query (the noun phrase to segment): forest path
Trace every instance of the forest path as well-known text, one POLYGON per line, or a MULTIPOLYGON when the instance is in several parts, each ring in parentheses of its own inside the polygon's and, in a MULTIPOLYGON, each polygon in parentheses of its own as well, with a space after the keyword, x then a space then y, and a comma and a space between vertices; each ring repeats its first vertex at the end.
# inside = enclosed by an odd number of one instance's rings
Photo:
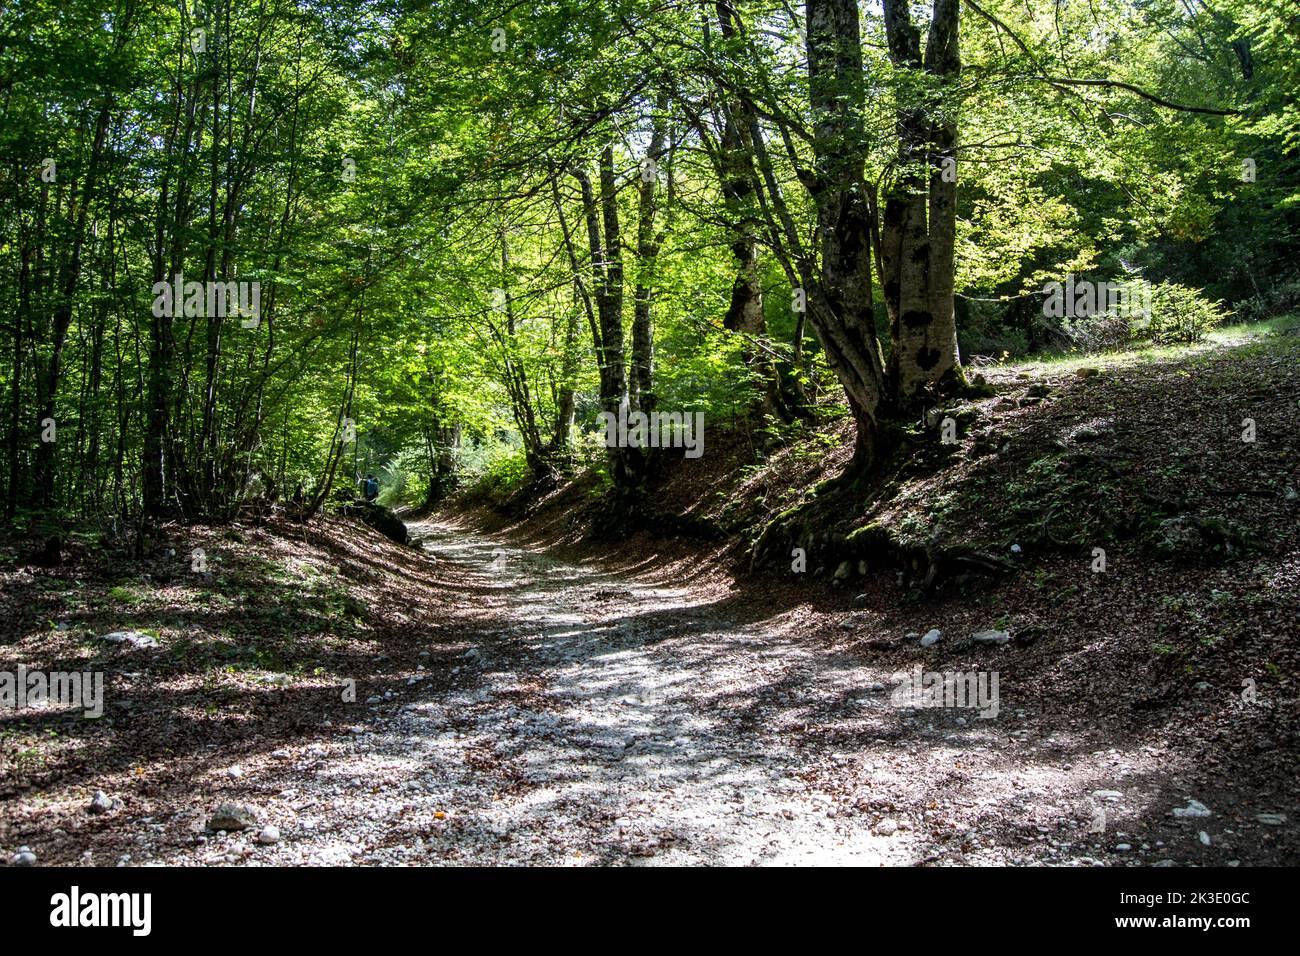
MULTIPOLYGON (((378 749, 404 751, 420 766, 425 792, 444 793, 460 817, 457 857, 478 862, 606 862, 638 857, 664 863, 908 863, 910 839, 872 834, 866 817, 841 818, 837 796, 806 780, 818 762, 833 773, 834 757, 795 749, 776 731, 761 691, 771 691, 788 704, 801 687, 827 684, 827 663, 769 633, 718 614, 688 588, 665 588, 528 551, 443 524, 422 524, 411 531, 437 560, 456 563, 467 575, 466 597, 455 611, 480 618, 483 638, 461 665, 467 685, 408 707, 373 741, 378 749)), ((880 679, 838 670, 834 682, 845 691, 880 679)))
POLYGON ((298 803, 292 838, 278 862, 399 864, 444 862, 545 864, 638 863, 910 865, 923 862, 1094 862, 1102 847, 1078 842, 1089 825, 1091 788, 1113 789, 1129 771, 1113 749, 1084 754, 1080 733, 1068 731, 1032 741, 1021 711, 982 721, 972 710, 891 707, 892 677, 822 641, 791 637, 794 611, 770 617, 735 602, 722 606, 689 585, 666 587, 593 566, 570 563, 446 524, 412 525, 412 532, 447 577, 463 582, 462 597, 447 608, 429 646, 455 656, 430 663, 428 680, 396 686, 366 701, 372 717, 297 769, 298 787, 280 795, 298 803))

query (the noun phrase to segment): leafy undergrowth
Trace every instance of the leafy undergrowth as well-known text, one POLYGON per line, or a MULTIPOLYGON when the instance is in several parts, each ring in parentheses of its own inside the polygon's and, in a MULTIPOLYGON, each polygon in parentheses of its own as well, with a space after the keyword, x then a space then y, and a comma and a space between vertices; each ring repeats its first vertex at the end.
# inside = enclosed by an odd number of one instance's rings
POLYGON ((81 709, 51 706, 0 713, 0 846, 9 849, 39 833, 43 860, 75 862, 83 847, 94 845, 96 863, 112 862, 119 851, 130 852, 131 836, 107 817, 86 816, 89 794, 101 789, 126 801, 135 817, 178 806, 235 782, 224 777, 227 767, 269 762, 277 748, 298 747, 343 733, 367 715, 366 700, 405 687, 412 679, 433 688, 452 678, 447 662, 465 650, 447 627, 446 607, 453 588, 423 551, 394 544, 368 528, 339 519, 322 519, 306 527, 290 522, 265 526, 167 526, 142 560, 109 545, 69 544, 63 565, 52 569, 22 567, 17 560, 27 541, 0 540, 0 670, 33 669, 104 674, 104 716, 84 717, 81 709), (156 640, 155 647, 106 642, 103 635, 126 631, 156 640), (193 571, 195 549, 202 550, 207 571, 193 571))

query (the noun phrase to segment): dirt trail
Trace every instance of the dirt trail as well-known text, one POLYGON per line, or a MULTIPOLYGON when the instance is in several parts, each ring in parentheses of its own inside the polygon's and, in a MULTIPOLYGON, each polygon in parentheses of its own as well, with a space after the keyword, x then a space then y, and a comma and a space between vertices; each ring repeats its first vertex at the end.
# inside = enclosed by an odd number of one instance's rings
POLYGON ((285 841, 268 853, 236 835, 213 838, 189 861, 364 864, 472 863, 855 864, 1155 862, 1144 851, 1168 858, 1164 843, 1129 847, 1118 819, 1141 812, 1152 790, 1142 791, 1141 756, 1107 749, 1085 754, 1087 731, 1032 732, 1005 700, 997 719, 983 720, 970 710, 892 707, 892 677, 835 650, 832 642, 791 638, 791 615, 745 621, 688 587, 666 588, 530 552, 446 525, 425 523, 411 529, 434 559, 465 583, 461 599, 446 611, 458 634, 473 634, 449 675, 399 685, 368 699, 368 720, 259 773, 260 804, 285 833, 285 841), (1088 837, 1100 808, 1111 817, 1106 836, 1088 837))
POLYGON ((687 588, 671 589, 612 577, 597 569, 566 563, 441 525, 420 525, 411 529, 437 559, 458 564, 470 584, 458 611, 491 615, 491 626, 460 665, 466 687, 413 703, 363 741, 369 756, 399 761, 419 777, 423 806, 443 808, 454 825, 438 829, 430 853, 454 846, 457 858, 472 862, 580 862, 652 859, 662 863, 910 862, 911 839, 874 836, 864 818, 840 821, 835 796, 805 782, 810 757, 762 728, 740 733, 725 713, 730 701, 761 686, 806 680, 822 665, 810 653, 718 616, 687 588))
POLYGON ((800 779, 810 769, 806 756, 764 732, 738 732, 718 706, 747 682, 781 682, 816 665, 806 654, 715 618, 687 589, 669 589, 628 581, 436 524, 411 528, 438 561, 456 563, 468 587, 454 614, 491 615, 480 644, 468 650, 458 668, 461 686, 412 700, 376 702, 377 720, 347 745, 330 749, 303 790, 333 803, 328 818, 304 808, 307 830, 294 842, 306 860, 380 862, 454 860, 469 862, 584 862, 637 860, 674 862, 909 862, 910 840, 875 836, 862 818, 843 825, 832 796, 800 779), (372 852, 356 853, 358 843, 379 844, 372 852))
MULTIPOLYGON (((679 581, 644 576, 561 560, 439 522, 412 526, 424 551, 397 545, 354 523, 328 518, 314 526, 186 528, 148 561, 84 552, 60 571, 8 573, 1 616, 20 636, 5 648, 16 662, 104 669, 110 678, 106 720, 86 721, 60 712, 20 715, 0 732, 0 855, 30 844, 42 863, 146 864, 719 863, 1274 865, 1297 860, 1295 780, 1295 450, 1287 427, 1296 363, 1288 353, 1230 354, 1206 366, 1154 365, 1142 375, 1061 383, 1051 404, 1008 411, 1024 420, 1011 449, 965 459, 940 487, 969 505, 943 518, 981 534, 987 514, 1050 513, 1079 494, 1069 464, 1040 490, 1025 476, 1080 423, 1115 420, 1087 455, 1125 463, 1081 500, 1082 516, 1139 525, 1148 491, 1187 514, 1239 522, 1263 542, 1259 552, 1228 560, 1156 561, 1139 541, 1116 539, 1105 576, 1072 553, 1027 554, 1025 571, 994 587, 909 596, 886 571, 858 579, 864 608, 848 611, 850 592, 790 579, 679 581), (986 720, 967 707, 895 707, 890 698, 899 674, 917 669, 1000 674, 998 715, 986 720), (252 831, 210 834, 205 828, 219 802, 246 803, 281 836, 258 845, 252 831), (1241 453, 1221 414, 1248 380, 1251 400, 1228 418, 1250 414, 1269 438, 1241 453), (217 570, 198 579, 175 564, 199 542, 217 570), (107 644, 101 636, 130 626, 156 638, 147 649, 107 644), (1015 632, 1005 645, 975 642, 974 633, 996 627, 1015 632), (87 808, 99 789, 121 806, 101 816, 87 808), (943 629, 942 641, 922 646, 930 628, 943 629), (354 678, 357 697, 339 693, 354 678)), ((623 543, 616 560, 662 559, 664 546, 650 536, 623 543)), ((577 527, 562 508, 548 518, 552 528, 577 527)))
MULTIPOLYGON (((267 739, 240 757, 211 742, 202 746, 197 777, 177 801, 155 791, 121 817, 89 818, 75 790, 59 797, 68 836, 41 842, 46 858, 100 863, 212 865, 631 864, 1180 864, 1268 858, 1233 842, 1228 802, 1175 787, 1185 756, 1161 734, 1136 740, 1058 708, 1052 694, 1012 679, 1016 647, 985 647, 969 659, 1004 672, 997 716, 986 720, 971 708, 903 708, 890 702, 899 669, 943 659, 911 639, 886 656, 861 650, 860 636, 827 621, 811 627, 802 608, 774 613, 687 582, 675 587, 526 550, 445 524, 413 525, 438 580, 458 582, 446 605, 418 611, 409 639, 382 645, 370 676, 358 682, 356 703, 333 704, 314 741, 267 739), (217 802, 242 802, 280 833, 272 845, 259 845, 254 831, 205 833, 217 802), (1214 820, 1174 818, 1170 810, 1196 796, 1214 805, 1214 820), (81 831, 104 819, 102 838, 81 831)), ((419 575, 424 561, 417 556, 404 573, 419 575)))

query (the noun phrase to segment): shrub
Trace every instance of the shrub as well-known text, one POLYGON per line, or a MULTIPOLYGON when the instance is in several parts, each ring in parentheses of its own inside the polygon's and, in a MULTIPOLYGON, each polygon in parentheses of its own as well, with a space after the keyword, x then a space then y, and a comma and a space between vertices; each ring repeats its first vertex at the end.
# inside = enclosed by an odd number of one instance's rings
POLYGON ((484 497, 503 500, 519 489, 529 477, 529 471, 522 446, 516 443, 497 441, 483 444, 482 454, 475 456, 473 478, 468 491, 470 498, 484 497))
POLYGON ((381 490, 378 498, 378 503, 391 509, 416 505, 423 489, 423 479, 427 469, 427 456, 421 451, 403 450, 381 466, 378 475, 380 479, 381 490))
POLYGON ((1231 314, 1220 302, 1208 299, 1199 290, 1173 282, 1161 282, 1153 285, 1150 291, 1150 303, 1151 313, 1149 322, 1142 317, 1130 318, 1133 339, 1148 340, 1157 345, 1196 343, 1231 314))

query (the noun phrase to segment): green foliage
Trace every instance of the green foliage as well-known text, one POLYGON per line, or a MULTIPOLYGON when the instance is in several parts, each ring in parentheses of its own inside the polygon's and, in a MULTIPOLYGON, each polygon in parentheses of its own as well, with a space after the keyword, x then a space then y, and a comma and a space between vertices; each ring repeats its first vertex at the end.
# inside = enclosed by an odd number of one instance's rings
MULTIPOLYGON (((385 504, 417 504, 439 451, 482 488, 504 495, 525 483, 530 455, 604 474, 604 451, 592 444, 601 358, 589 311, 599 305, 601 255, 617 251, 625 279, 622 326, 629 341, 638 290, 652 317, 654 390, 661 408, 745 422, 778 443, 804 426, 760 419, 753 410, 772 367, 814 396, 814 417, 844 413, 843 396, 811 330, 802 326, 765 216, 789 215, 794 232, 815 247, 816 215, 802 182, 815 169, 801 6, 747 0, 733 5, 746 30, 701 32, 708 6, 558 0, 506 16, 460 0, 391 5, 227 0, 201 6, 28 0, 0 7, 0 312, 0 391, 7 397, 4 436, 17 449, 0 464, 16 512, 37 494, 48 453, 54 491, 42 514, 138 514, 146 467, 161 470, 163 510, 185 517, 229 514, 260 492, 284 502, 298 489, 350 497, 358 473, 382 469, 385 504), (264 319, 256 329, 205 315, 153 320, 150 294, 158 271, 260 282, 264 319), (725 99, 745 90, 786 207, 723 188, 716 165, 725 99), (759 336, 722 327, 739 270, 734 248, 741 223, 753 233, 765 328, 759 336), (593 177, 605 146, 611 147, 613 208, 624 227, 616 250, 591 250, 579 170, 593 177), (662 206, 649 236, 639 235, 641 162, 656 116, 665 109, 670 144, 658 173, 662 206), (67 439, 43 451, 37 436, 45 401, 67 439), (55 181, 39 178, 46 158, 58 161, 55 181), (560 420, 569 396, 576 411, 571 431, 560 420), (659 246, 653 261, 638 254, 647 237, 659 246), (158 413, 160 447, 145 459, 158 413), (191 46, 192 30, 206 30, 207 49, 191 46)), ((1121 275, 1131 268, 1156 282, 1151 325, 1136 329, 1111 315, 1067 327, 1065 337, 1081 348, 1197 342, 1228 313, 1220 298, 1252 320, 1296 310, 1300 59, 1291 0, 1224 0, 1213 5, 1111 0, 1051 5, 989 0, 961 16, 962 95, 890 63, 878 4, 861 5, 868 147, 863 182, 876 202, 908 167, 900 163, 894 108, 913 101, 959 123, 956 276, 963 348, 992 355, 1070 344, 1011 304, 1067 273, 1121 275)))
POLYGON ((518 443, 498 440, 483 443, 465 456, 464 472, 468 485, 467 494, 471 497, 485 497, 496 500, 503 500, 523 486, 530 476, 529 470, 523 449, 518 443))
POLYGON ((1135 339, 1148 340, 1157 345, 1197 343, 1202 340, 1208 332, 1223 323, 1230 314, 1219 302, 1210 301, 1196 289, 1173 282, 1161 282, 1153 285, 1151 292, 1151 316, 1149 324, 1129 322, 1135 339))
POLYGON ((379 504, 392 509, 415 506, 423 502, 424 478, 427 474, 428 460, 416 449, 406 449, 401 451, 382 466, 376 474, 380 481, 381 490, 377 500, 379 504))

